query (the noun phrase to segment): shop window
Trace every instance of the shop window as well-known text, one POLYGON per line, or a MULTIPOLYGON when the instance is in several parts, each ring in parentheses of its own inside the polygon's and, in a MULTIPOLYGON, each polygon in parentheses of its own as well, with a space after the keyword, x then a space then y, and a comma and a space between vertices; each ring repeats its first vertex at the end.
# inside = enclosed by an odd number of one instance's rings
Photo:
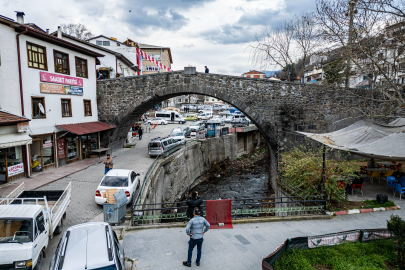
POLYGON ((54 140, 53 135, 49 135, 45 136, 41 136, 42 144, 42 154, 43 166, 46 166, 55 163, 54 148, 54 140))
POLYGON ((69 65, 69 55, 58 51, 54 50, 54 56, 55 72, 57 73, 70 74, 69 65))
POLYGON ((72 135, 66 135, 67 145, 66 143, 67 155, 67 159, 70 160, 74 159, 78 157, 78 136, 74 134, 70 134, 72 135))
POLYGON ((34 68, 45 70, 47 70, 46 49, 45 47, 41 46, 28 42, 27 43, 27 47, 28 65, 29 67, 34 68))
POLYGON ((69 99, 61 99, 62 113, 62 117, 71 117, 72 115, 71 104, 71 100, 69 99))
POLYGON ((75 57, 76 69, 76 76, 78 77, 82 77, 86 78, 88 77, 87 68, 87 60, 81 58, 75 57))
POLYGON ((8 177, 18 174, 22 173, 24 172, 23 159, 22 150, 21 146, 17 146, 15 147, 11 147, 6 149, 6 161, 8 173, 8 177))
POLYGON ((92 100, 84 100, 84 115, 87 116, 92 116, 91 101, 92 100))
POLYGON ((32 118, 35 119, 42 118, 46 118, 45 102, 45 98, 43 97, 32 97, 32 118))

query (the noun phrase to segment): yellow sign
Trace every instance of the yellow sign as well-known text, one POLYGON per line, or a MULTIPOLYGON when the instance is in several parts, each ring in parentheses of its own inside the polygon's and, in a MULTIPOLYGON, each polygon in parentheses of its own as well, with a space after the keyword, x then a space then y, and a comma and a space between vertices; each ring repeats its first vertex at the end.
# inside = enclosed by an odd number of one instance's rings
POLYGON ((62 85, 52 84, 40 83, 41 93, 45 93, 60 94, 65 94, 64 86, 62 85))

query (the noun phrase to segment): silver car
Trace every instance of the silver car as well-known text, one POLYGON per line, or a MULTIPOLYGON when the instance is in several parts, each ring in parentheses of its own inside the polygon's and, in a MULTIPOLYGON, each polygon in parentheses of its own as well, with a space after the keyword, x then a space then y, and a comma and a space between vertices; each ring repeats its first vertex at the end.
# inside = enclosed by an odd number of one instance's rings
POLYGON ((153 157, 161 155, 173 148, 177 146, 181 142, 177 142, 174 138, 168 137, 162 138, 158 137, 151 140, 148 145, 148 152, 151 157, 153 157))
POLYGON ((52 270, 75 269, 109 269, 113 270, 124 269, 124 259, 125 257, 123 248, 119 242, 116 234, 108 223, 100 222, 95 222, 91 223, 85 223, 70 227, 64 234, 60 240, 55 253, 52 258, 49 269, 52 270))
POLYGON ((191 131, 193 132, 197 132, 201 131, 205 129, 205 124, 202 122, 199 121, 192 123, 190 126, 191 131))

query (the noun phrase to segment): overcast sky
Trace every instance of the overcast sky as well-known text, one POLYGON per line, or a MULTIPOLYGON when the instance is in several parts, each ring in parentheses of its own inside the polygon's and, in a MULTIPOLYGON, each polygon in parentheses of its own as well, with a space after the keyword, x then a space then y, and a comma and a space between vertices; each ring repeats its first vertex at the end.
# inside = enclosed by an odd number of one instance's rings
POLYGON ((255 34, 260 32, 265 26, 274 25, 283 20, 294 16, 294 14, 314 10, 315 0, 97 0, 0 0, 0 15, 15 19, 15 10, 26 12, 25 22, 34 23, 44 29, 48 28, 54 32, 61 23, 83 23, 96 35, 102 34, 123 41, 127 38, 143 43, 171 47, 173 62, 172 68, 177 71, 188 65, 196 66, 198 71, 202 71, 206 64, 212 73, 239 75, 250 70, 260 68, 252 65, 249 59, 250 51, 248 47, 249 42, 253 41, 255 34))

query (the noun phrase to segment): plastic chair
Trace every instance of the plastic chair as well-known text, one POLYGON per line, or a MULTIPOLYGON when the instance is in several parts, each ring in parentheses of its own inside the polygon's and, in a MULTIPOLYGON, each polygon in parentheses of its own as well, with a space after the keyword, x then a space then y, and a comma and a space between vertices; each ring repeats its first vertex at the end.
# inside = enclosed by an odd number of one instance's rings
POLYGON ((369 175, 370 179, 370 182, 373 183, 373 179, 376 178, 378 178, 380 183, 380 173, 379 171, 371 171, 373 172, 369 175))
POLYGON ((388 177, 387 178, 387 186, 386 190, 388 190, 388 187, 392 187, 394 191, 395 194, 395 188, 394 184, 396 184, 395 181, 395 177, 391 176, 390 176, 388 177))
POLYGON ((398 167, 402 167, 402 163, 398 163, 397 166, 398 167))
POLYGON ((392 161, 390 162, 396 164, 398 162, 394 161, 392 161))
POLYGON ((403 187, 405 188, 405 177, 399 177, 398 184, 399 184, 403 187))
POLYGON ((363 197, 363 193, 362 188, 365 181, 364 179, 361 184, 359 183, 354 183, 352 186, 352 196, 353 194, 353 190, 356 189, 360 189, 362 195, 363 197))
POLYGON ((405 188, 404 188, 399 184, 394 183, 394 196, 392 197, 395 197, 395 194, 396 192, 400 193, 400 199, 401 201, 402 194, 405 193, 405 188))

